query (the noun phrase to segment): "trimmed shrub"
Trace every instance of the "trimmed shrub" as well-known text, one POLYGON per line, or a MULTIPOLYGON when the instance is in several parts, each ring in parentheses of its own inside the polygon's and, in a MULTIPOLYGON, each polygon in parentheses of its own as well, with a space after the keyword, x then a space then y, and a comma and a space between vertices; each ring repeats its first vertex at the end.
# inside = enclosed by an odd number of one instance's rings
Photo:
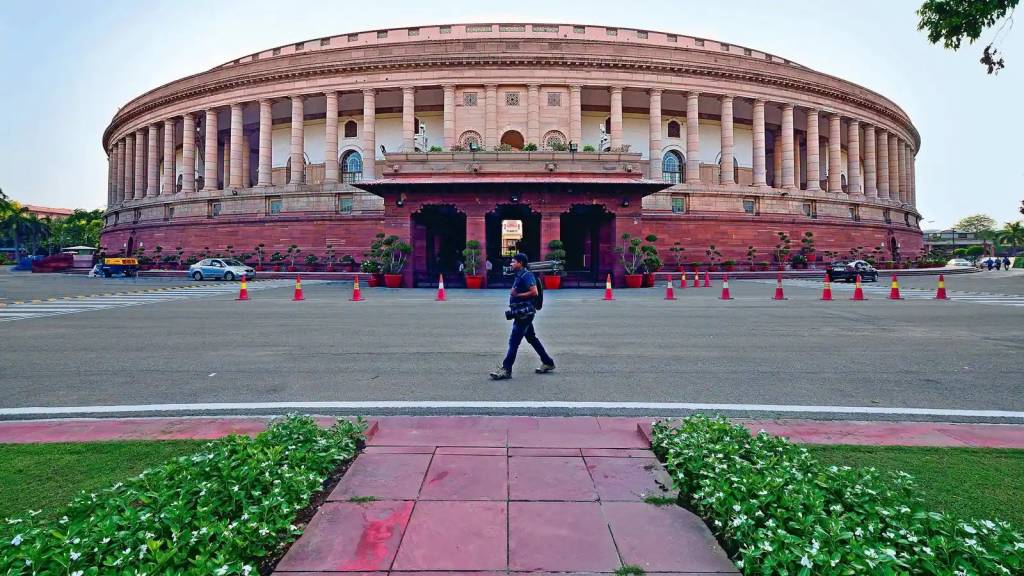
POLYGON ((98 574, 191 574, 214 575, 257 574, 259 561, 278 552, 302 533, 292 522, 335 468, 355 456, 365 425, 344 421, 327 430, 318 426, 312 418, 293 416, 274 423, 257 437, 231 436, 208 443, 198 454, 178 458, 97 493, 79 495, 57 522, 34 522, 31 517, 8 519, 0 529, 0 574, 22 574, 91 576, 98 574))
POLYGON ((859 574, 1021 574, 1024 569, 1024 536, 1005 521, 965 520, 925 510, 909 474, 820 464, 803 448, 763 432, 752 437, 746 429, 723 420, 697 416, 682 420, 675 429, 665 422, 655 424, 653 434, 654 450, 665 463, 683 502, 706 521, 744 574, 836 575, 859 574))

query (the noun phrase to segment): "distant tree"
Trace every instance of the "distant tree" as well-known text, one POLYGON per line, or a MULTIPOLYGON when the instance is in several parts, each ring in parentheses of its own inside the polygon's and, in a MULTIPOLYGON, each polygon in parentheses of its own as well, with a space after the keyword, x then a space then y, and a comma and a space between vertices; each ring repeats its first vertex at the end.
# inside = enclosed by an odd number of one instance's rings
POLYGON ((962 218, 955 224, 954 229, 961 232, 973 232, 975 233, 993 229, 996 225, 996 221, 992 218, 983 214, 977 214, 962 218))
POLYGON ((919 17, 918 30, 926 31, 929 41, 934 44, 941 42, 946 49, 959 50, 963 40, 967 39, 971 45, 978 39, 985 30, 999 24, 991 41, 984 48, 980 61, 987 69, 987 74, 997 74, 1004 66, 1004 60, 999 55, 998 45, 1001 40, 1000 36, 1009 23, 1012 29, 1012 14, 1020 0, 926 0, 917 12, 919 17))

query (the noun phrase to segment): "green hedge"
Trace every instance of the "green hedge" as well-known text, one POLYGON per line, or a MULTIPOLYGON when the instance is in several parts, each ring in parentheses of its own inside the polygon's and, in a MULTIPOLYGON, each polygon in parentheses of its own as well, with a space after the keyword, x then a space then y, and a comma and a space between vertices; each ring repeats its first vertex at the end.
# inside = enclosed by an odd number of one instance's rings
POLYGON ((884 473, 872 468, 821 465, 805 449, 764 432, 752 437, 746 429, 723 420, 694 416, 675 424, 660 422, 653 427, 653 449, 665 463, 683 502, 707 522, 744 574, 836 575, 861 574, 1024 574, 1024 536, 1005 522, 985 520, 964 520, 924 510, 911 478, 904 473, 884 473))
POLYGON ((292 416, 274 423, 256 438, 232 436, 209 443, 197 454, 178 458, 97 493, 79 495, 57 522, 35 522, 32 517, 9 519, 0 527, 0 574, 93 576, 99 574, 200 574, 204 575, 257 574, 259 561, 275 553, 302 533, 293 523, 297 512, 307 506, 330 472, 355 455, 364 430, 363 422, 341 422, 328 430, 320 427, 309 417, 292 416))

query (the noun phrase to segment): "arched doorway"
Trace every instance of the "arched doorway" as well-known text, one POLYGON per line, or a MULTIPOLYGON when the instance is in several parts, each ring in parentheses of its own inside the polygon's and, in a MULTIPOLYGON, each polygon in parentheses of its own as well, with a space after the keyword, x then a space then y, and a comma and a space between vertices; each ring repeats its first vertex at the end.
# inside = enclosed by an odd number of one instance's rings
POLYGON ((593 280, 602 278, 613 271, 615 254, 615 216, 602 205, 590 204, 578 204, 572 206, 569 211, 562 213, 560 217, 560 235, 566 251, 566 272, 582 280, 593 280))
POLYGON ((685 159, 680 152, 673 150, 669 150, 664 155, 662 159, 662 176, 665 181, 677 184, 685 180, 685 159))
POLYGON ((124 256, 127 257, 131 256, 134 252, 135 246, 135 240, 134 233, 131 233, 124 247, 125 252, 124 256))
POLYGON ((890 236, 889 241, 889 249, 892 261, 899 261, 899 246, 895 236, 890 236))
POLYGON ((492 264, 492 269, 488 277, 488 285, 510 285, 509 278, 503 276, 503 267, 509 266, 512 258, 516 252, 524 252, 532 262, 541 259, 540 231, 541 215, 531 210, 529 206, 521 204, 502 204, 486 215, 485 219, 487 255, 492 264))
POLYGON ((522 150, 524 146, 524 138, 522 134, 515 130, 507 130, 501 137, 500 144, 506 144, 517 150, 522 150))
POLYGON ((436 285, 439 275, 443 274, 446 282, 452 285, 458 285, 464 279, 458 271, 466 241, 466 214, 457 210, 454 205, 426 205, 411 215, 412 225, 411 235, 413 251, 410 263, 413 273, 414 286, 425 285, 429 286, 436 285))

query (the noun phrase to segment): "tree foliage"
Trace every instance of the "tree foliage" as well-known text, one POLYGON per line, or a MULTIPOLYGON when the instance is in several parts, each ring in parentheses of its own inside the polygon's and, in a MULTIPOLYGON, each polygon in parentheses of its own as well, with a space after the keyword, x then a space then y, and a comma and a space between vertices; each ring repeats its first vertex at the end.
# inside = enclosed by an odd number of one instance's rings
POLYGON ((1004 60, 999 55, 998 47, 999 37, 1007 23, 1012 21, 1012 14, 1020 0, 926 0, 917 13, 920 18, 918 30, 926 31, 929 41, 934 44, 942 43, 946 49, 958 50, 965 39, 972 44, 978 39, 985 30, 1001 22, 991 42, 984 47, 980 62, 985 65, 989 74, 994 74, 1004 67, 1004 60))
POLYGON ((995 219, 983 214, 977 214, 965 217, 958 221, 954 227, 955 230, 963 232, 973 232, 975 233, 993 229, 996 225, 995 219))
POLYGON ((13 247, 19 254, 34 254, 44 251, 50 254, 73 245, 98 246, 100 232, 102 228, 102 210, 76 210, 69 216, 61 219, 41 218, 29 213, 27 208, 8 197, 0 189, 0 245, 13 247))

